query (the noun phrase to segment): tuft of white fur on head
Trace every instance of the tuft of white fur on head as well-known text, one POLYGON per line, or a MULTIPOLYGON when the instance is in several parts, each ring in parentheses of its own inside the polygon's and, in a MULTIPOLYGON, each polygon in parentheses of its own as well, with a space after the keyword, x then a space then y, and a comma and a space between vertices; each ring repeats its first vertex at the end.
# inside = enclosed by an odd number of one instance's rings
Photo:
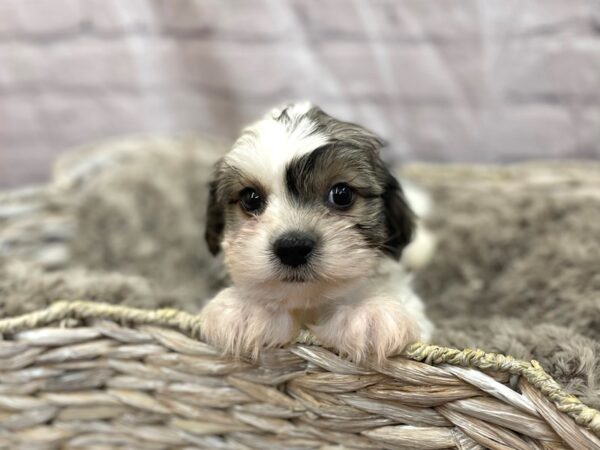
POLYGON ((299 157, 327 143, 327 136, 316 131, 316 124, 304 115, 311 107, 310 103, 303 103, 280 109, 274 109, 259 121, 244 129, 241 135, 234 144, 232 149, 225 157, 225 163, 251 175, 261 181, 276 181, 270 185, 274 192, 284 194, 283 184, 285 167, 293 158, 299 157), (277 120, 285 113, 290 121, 277 120))

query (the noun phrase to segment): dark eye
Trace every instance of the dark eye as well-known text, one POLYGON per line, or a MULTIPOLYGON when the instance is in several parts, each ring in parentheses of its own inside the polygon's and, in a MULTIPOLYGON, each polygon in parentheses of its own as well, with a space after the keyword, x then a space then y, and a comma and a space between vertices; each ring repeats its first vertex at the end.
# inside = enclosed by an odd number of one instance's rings
POLYGON ((240 196, 240 204, 243 210, 249 213, 254 214, 258 214, 262 209, 264 204, 264 200, 258 191, 252 188, 246 188, 241 191, 240 196))
POLYGON ((333 186, 330 190, 328 196, 328 202, 334 207, 338 209, 344 209, 348 208, 353 204, 355 196, 352 188, 348 185, 344 183, 340 183, 333 186))

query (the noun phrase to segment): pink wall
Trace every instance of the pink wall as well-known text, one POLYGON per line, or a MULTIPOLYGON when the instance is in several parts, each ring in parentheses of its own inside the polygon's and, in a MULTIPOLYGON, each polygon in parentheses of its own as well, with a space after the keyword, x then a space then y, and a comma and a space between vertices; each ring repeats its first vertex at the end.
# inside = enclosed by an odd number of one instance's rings
POLYGON ((66 148, 117 135, 141 132, 205 132, 234 137, 241 126, 275 104, 294 99, 310 99, 331 112, 367 125, 391 141, 391 155, 398 160, 503 162, 535 158, 600 157, 600 2, 589 0, 488 0, 354 0, 127 0, 1 0, 0 5, 0 188, 45 180, 52 160, 66 148))

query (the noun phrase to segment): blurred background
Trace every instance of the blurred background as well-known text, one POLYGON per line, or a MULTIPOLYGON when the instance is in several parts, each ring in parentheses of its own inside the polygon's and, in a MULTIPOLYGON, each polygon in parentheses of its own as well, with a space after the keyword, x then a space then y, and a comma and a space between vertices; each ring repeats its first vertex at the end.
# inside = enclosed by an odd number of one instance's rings
POLYGON ((600 158, 600 0, 403 0, 228 0, 0 0, 0 188, 46 181, 55 156, 72 147, 124 134, 141 133, 208 133, 232 139, 247 122, 255 119, 272 106, 289 100, 308 99, 335 115, 364 124, 389 140, 388 158, 398 162, 416 161, 500 163, 541 158, 600 158))

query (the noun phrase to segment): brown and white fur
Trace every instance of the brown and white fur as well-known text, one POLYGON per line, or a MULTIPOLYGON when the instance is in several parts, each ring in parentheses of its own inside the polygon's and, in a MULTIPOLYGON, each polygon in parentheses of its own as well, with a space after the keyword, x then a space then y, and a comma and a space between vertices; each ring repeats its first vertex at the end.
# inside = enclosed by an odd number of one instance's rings
POLYGON ((226 352, 256 356, 260 349, 281 346, 294 340, 302 328, 308 328, 321 343, 359 362, 372 358, 379 360, 403 350, 407 344, 419 339, 428 339, 433 328, 418 297, 411 289, 409 277, 399 261, 414 232, 415 218, 399 184, 380 159, 381 140, 360 126, 335 119, 307 102, 274 110, 244 131, 231 150, 216 166, 215 178, 211 185, 207 219, 206 239, 213 255, 222 251, 233 286, 223 290, 205 306, 201 313, 203 338, 226 352))

